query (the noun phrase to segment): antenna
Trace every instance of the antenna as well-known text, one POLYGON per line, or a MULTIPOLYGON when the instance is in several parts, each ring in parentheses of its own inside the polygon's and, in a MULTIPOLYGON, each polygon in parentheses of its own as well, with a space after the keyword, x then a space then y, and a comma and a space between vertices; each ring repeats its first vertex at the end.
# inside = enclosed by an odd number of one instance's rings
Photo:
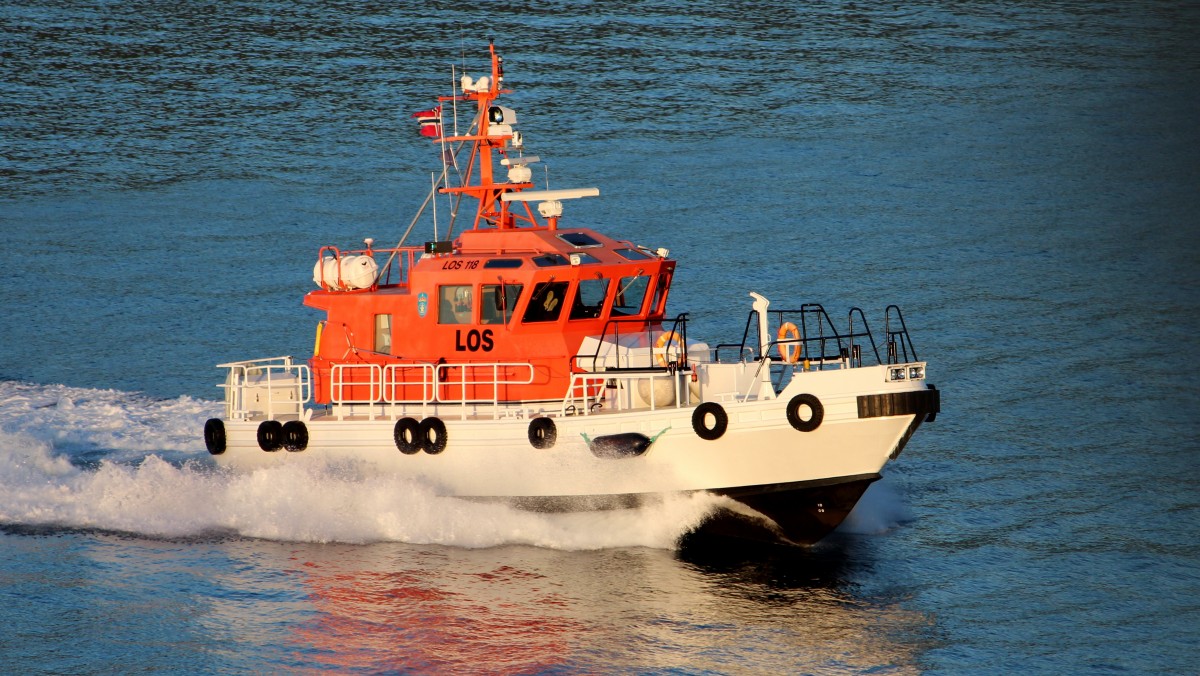
POLYGON ((455 65, 452 63, 452 81, 451 88, 452 106, 453 120, 454 136, 458 137, 457 116, 457 102, 458 98, 456 89, 458 81, 457 80, 455 65))
MULTIPOLYGON (((434 236, 434 241, 437 241, 438 237, 436 200, 435 196, 432 202, 433 232, 434 236)), ((436 187, 437 181, 433 172, 431 172, 431 194, 436 195, 436 187)))

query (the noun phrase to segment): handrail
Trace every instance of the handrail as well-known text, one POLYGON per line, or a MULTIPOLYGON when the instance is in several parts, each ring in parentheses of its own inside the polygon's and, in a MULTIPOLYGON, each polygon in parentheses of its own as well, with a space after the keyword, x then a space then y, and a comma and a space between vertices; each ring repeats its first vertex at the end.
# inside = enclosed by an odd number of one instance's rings
POLYGON ((435 400, 436 386, 434 368, 434 364, 423 363, 413 364, 388 364, 383 371, 384 392, 382 398, 384 402, 392 404, 403 403, 419 403, 424 404, 431 403, 435 400), (403 379, 396 379, 395 374, 400 371, 417 370, 422 370, 422 376, 419 382, 403 379), (397 396, 399 390, 420 386, 422 395, 416 399, 397 396))
POLYGON ((533 382, 535 370, 532 364, 525 362, 494 362, 484 363, 463 362, 436 365, 434 381, 434 396, 436 401, 443 403, 458 403, 464 406, 470 403, 490 403, 498 407, 500 387, 506 385, 527 385, 533 382), (501 378, 500 369, 525 369, 528 373, 523 379, 517 376, 501 378), (472 398, 467 396, 468 387, 476 389, 491 387, 491 396, 477 396, 472 398), (477 369, 491 370, 491 379, 483 378, 467 378, 468 371, 473 372, 477 369), (458 398, 447 397, 442 388, 457 387, 460 393, 458 398), (459 369, 461 377, 456 381, 444 376, 451 369, 459 369))
POLYGON ((899 359, 898 351, 903 353, 903 363, 919 361, 915 348, 912 343, 904 321, 902 313, 899 307, 893 304, 888 306, 885 310, 885 334, 887 338, 888 359, 890 364, 902 363, 899 359), (893 309, 900 327, 897 331, 891 329, 893 309), (909 351, 912 355, 909 360, 909 351))
POLYGON ((861 357, 861 352, 855 344, 854 338, 862 335, 854 333, 854 317, 856 313, 861 318, 863 327, 863 332, 870 342, 875 357, 876 363, 882 363, 877 347, 863 310, 857 307, 853 307, 849 310, 847 319, 849 328, 850 357, 858 366, 862 366, 861 357))
MULTIPOLYGON (((661 366, 656 363, 654 342, 655 326, 661 328, 662 324, 651 324, 647 320, 635 318, 623 319, 610 319, 606 321, 594 352, 590 354, 575 354, 570 361, 577 367, 581 360, 591 359, 590 372, 598 372, 600 368, 600 351, 606 344, 616 346, 613 352, 616 363, 614 367, 605 367, 606 371, 617 371, 625 369, 686 369, 688 355, 686 329, 689 313, 680 313, 673 320, 669 330, 658 331, 659 335, 673 333, 679 338, 677 359, 670 359, 669 353, 664 353, 664 360, 673 366, 661 366), (646 355, 646 363, 642 365, 632 363, 633 348, 625 349, 627 362, 623 367, 621 363, 620 328, 624 324, 636 324, 646 326, 637 332, 644 334, 645 344, 650 347, 646 355), (612 340, 608 341, 610 326, 612 331, 612 340)), ((668 351, 670 346, 663 346, 668 351)))
MULTIPOLYGON (((748 314, 741 343, 721 343, 714 348, 719 362, 721 351, 735 348, 740 351, 740 357, 775 362, 783 361, 781 356, 771 354, 772 349, 777 351, 780 346, 799 345, 805 362, 825 363, 846 360, 857 367, 862 365, 860 340, 869 343, 877 364, 885 364, 864 313, 859 307, 852 307, 847 314, 847 331, 841 332, 821 304, 804 304, 798 309, 769 310, 767 314, 773 317, 773 325, 780 326, 789 321, 798 326, 799 338, 781 339, 774 337, 760 337, 759 342, 766 343, 767 355, 756 355, 756 348, 750 341, 752 327, 757 327, 758 312, 752 309, 748 314), (835 353, 827 351, 831 342, 837 348, 835 353), (856 317, 862 328, 856 331, 856 317)), ((886 309, 885 320, 889 346, 889 363, 897 363, 897 350, 907 357, 910 352, 915 362, 916 355, 898 307, 892 304, 886 309), (890 324, 898 320, 902 328, 893 331, 890 324)))
POLYGON ((278 408, 295 409, 294 414, 300 416, 305 403, 311 401, 312 394, 310 369, 307 364, 294 364, 290 356, 274 357, 218 364, 217 367, 230 369, 226 381, 217 386, 225 390, 226 417, 230 419, 247 419, 258 413, 262 413, 266 419, 274 419, 278 408), (266 402, 254 402, 260 405, 252 408, 246 400, 247 388, 252 388, 265 390, 266 402), (286 397, 286 393, 292 393, 292 397, 286 397))
MULTIPOLYGON (((532 384, 535 376, 534 364, 523 362, 466 362, 442 364, 418 363, 385 365, 359 362, 331 364, 330 373, 330 402, 337 406, 392 405, 417 404, 424 406, 438 403, 462 405, 465 411, 467 404, 489 404, 498 411, 502 386, 532 384), (419 379, 405 379, 400 375, 413 370, 422 371, 419 379), (418 395, 411 395, 408 388, 421 388, 418 395), (451 369, 459 369, 456 378, 451 369)), ((312 400, 311 370, 307 364, 294 364, 290 356, 222 363, 218 367, 231 370, 225 381, 217 386, 226 390, 226 415, 231 419, 244 419, 261 412, 268 420, 274 418, 280 406, 294 407, 295 411, 285 411, 296 416, 302 415, 304 405, 312 400), (266 401, 251 407, 245 397, 252 387, 265 391, 266 401)))
POLYGON ((686 328, 688 317, 688 313, 681 313, 676 316, 673 322, 672 326, 668 333, 674 333, 679 339, 679 348, 681 352, 675 360, 669 358, 670 342, 665 346, 664 359, 672 366, 668 367, 679 370, 686 370, 688 367, 688 356, 687 333, 686 328))
POLYGON ((335 404, 364 404, 377 402, 381 399, 384 386, 382 368, 379 364, 365 363, 355 364, 333 364, 331 370, 331 401, 335 404), (356 398, 352 396, 346 397, 346 387, 352 388, 368 386, 369 396, 356 398), (342 374, 347 371, 361 371, 366 370, 369 378, 365 380, 346 379, 342 374))
POLYGON ((647 394, 639 393, 639 397, 646 398, 650 411, 662 408, 680 408, 691 403, 691 397, 686 385, 681 386, 681 378, 687 378, 677 371, 665 369, 614 372, 594 372, 573 374, 560 408, 560 415, 590 415, 605 405, 606 398, 612 396, 610 406, 617 411, 634 409, 632 402, 633 393, 640 380, 649 383, 647 394), (670 378, 673 390, 673 403, 658 406, 657 393, 653 383, 660 378, 670 378), (617 382, 625 384, 623 388, 616 388, 617 382))
POLYGON ((334 405, 388 405, 394 415, 396 405, 418 404, 423 407, 440 403, 462 405, 465 419, 467 404, 490 404, 494 409, 499 410, 501 386, 526 385, 533 383, 535 372, 534 365, 526 362, 459 362, 443 364, 423 363, 396 364, 354 363, 332 364, 330 372, 330 400, 334 405), (415 370, 421 371, 418 379, 405 378, 400 375, 415 370), (413 396, 408 393, 409 388, 420 388, 419 396, 413 396), (452 369, 459 369, 457 379, 452 374, 452 369), (357 392, 353 388, 366 389, 357 392), (467 396, 473 390, 475 396, 467 396), (457 396, 452 392, 457 387, 457 396), (481 369, 484 375, 477 375, 481 369))
POLYGON ((408 286, 407 273, 416 263, 417 255, 424 252, 423 247, 409 246, 405 247, 356 249, 344 251, 333 245, 327 245, 320 248, 317 256, 319 276, 318 285, 327 290, 339 291, 343 281, 342 276, 341 264, 344 257, 352 255, 365 255, 373 258, 376 253, 390 254, 384 266, 377 271, 372 285, 364 288, 371 289, 391 285, 391 273, 393 261, 403 261, 397 263, 398 277, 395 286, 408 286), (337 263, 337 284, 332 284, 325 278, 324 263, 327 254, 332 255, 337 263))

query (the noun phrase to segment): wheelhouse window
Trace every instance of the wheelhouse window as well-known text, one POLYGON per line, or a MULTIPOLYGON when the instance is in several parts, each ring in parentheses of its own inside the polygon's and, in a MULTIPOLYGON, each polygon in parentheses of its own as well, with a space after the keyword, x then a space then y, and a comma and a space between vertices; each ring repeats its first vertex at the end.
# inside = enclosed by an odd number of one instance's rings
POLYGON ((483 285, 481 291, 481 303, 480 310, 482 324, 507 324, 512 317, 522 289, 522 284, 495 284, 493 285, 483 285))
POLYGON ((439 301, 438 324, 468 324, 473 322, 473 300, 472 287, 468 285, 449 285, 439 287, 439 301))
POLYGON ((653 301, 648 311, 653 314, 658 314, 663 312, 664 308, 665 297, 669 283, 668 275, 664 273, 659 275, 655 285, 653 301))
POLYGON ((591 236, 585 233, 562 233, 556 236, 561 240, 577 248, 596 247, 602 246, 600 242, 591 236))
POLYGON ((392 315, 388 314, 377 314, 373 316, 375 320, 374 343, 374 351, 383 354, 392 354, 392 335, 391 331, 392 319, 392 315))
POLYGON ((625 316, 641 314, 649 285, 650 278, 647 274, 620 278, 614 301, 612 314, 625 316))
POLYGON ((536 266, 541 267, 559 266, 569 264, 569 260, 564 256, 560 254, 545 254, 534 257, 532 260, 536 266))
POLYGON ((490 259, 484 263, 484 268, 517 268, 521 267, 523 263, 522 259, 490 259))
POLYGON ((605 278, 596 279, 581 279, 577 288, 570 315, 570 319, 591 319, 600 317, 602 313, 610 280, 605 278))
POLYGON ((619 255, 628 260, 643 260, 652 258, 649 254, 637 249, 625 248, 617 249, 614 251, 619 255))
POLYGON ((556 321, 560 314, 568 287, 568 282, 542 282, 535 286, 521 321, 528 323, 556 321))
POLYGON ((585 252, 575 253, 570 255, 570 257, 572 264, 591 264, 601 262, 596 257, 585 252))

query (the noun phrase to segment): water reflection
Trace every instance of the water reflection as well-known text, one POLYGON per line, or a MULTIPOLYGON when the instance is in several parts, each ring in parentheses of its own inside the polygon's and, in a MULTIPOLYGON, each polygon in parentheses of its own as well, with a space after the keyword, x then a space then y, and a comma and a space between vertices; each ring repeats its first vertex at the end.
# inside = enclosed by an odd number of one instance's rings
POLYGON ((289 627, 286 641, 293 651, 288 662, 346 670, 403 670, 492 673, 664 669, 739 671, 749 664, 762 671, 853 669, 916 670, 915 648, 896 640, 927 628, 926 616, 854 596, 850 554, 836 546, 802 552, 737 555, 640 549, 569 552, 522 547, 469 550, 445 547, 382 544, 366 546, 302 546, 277 563, 302 586, 313 614, 289 627))

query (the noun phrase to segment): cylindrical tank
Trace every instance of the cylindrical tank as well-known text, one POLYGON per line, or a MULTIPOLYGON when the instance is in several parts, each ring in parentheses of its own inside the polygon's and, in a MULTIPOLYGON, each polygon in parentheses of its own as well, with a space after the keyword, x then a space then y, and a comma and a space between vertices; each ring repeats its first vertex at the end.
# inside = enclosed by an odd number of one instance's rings
POLYGON ((340 278, 338 259, 331 256, 327 256, 317 261, 314 266, 313 279, 318 286, 324 285, 331 289, 340 290, 367 288, 374 283, 379 267, 372 257, 365 255, 343 255, 340 260, 340 278))

